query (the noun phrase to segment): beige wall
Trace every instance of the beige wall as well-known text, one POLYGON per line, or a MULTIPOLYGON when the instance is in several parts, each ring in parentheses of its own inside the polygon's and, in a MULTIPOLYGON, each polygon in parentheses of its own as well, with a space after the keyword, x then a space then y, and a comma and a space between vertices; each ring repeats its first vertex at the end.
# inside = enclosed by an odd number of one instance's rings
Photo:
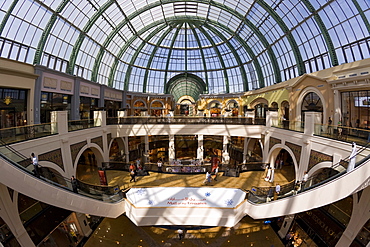
POLYGON ((33 111, 34 113, 34 98, 35 82, 38 76, 34 72, 34 68, 33 66, 18 62, 2 58, 0 58, 0 73, 1 77, 0 82, 0 86, 3 87, 17 88, 29 90, 27 97, 27 116, 28 124, 34 124, 33 111))

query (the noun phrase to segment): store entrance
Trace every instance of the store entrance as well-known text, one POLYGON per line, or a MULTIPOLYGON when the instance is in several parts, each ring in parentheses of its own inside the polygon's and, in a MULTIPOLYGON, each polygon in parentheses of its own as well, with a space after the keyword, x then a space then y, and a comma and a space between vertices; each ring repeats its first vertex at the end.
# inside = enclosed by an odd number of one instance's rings
POLYGON ((14 127, 16 126, 15 119, 15 108, 11 107, 7 108, 0 108, 0 127, 1 129, 14 127))

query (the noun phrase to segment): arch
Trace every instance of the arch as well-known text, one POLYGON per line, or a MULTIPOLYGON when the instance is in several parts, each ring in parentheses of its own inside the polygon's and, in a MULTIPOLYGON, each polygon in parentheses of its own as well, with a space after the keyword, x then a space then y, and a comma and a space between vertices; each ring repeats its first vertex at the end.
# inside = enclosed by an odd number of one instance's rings
MULTIPOLYGON (((325 161, 317 164, 311 168, 311 169, 307 171, 309 176, 310 177, 315 175, 321 172, 322 169, 329 168, 333 168, 333 163, 329 161, 325 161)), ((345 169, 341 170, 338 169, 342 167, 343 166, 337 166, 337 169, 333 169, 339 172, 343 171, 345 169)))
POLYGON ((239 104, 235 99, 231 99, 227 101, 226 104, 226 108, 230 107, 229 106, 233 108, 235 108, 235 104, 237 108, 238 106, 239 108, 239 104), (234 103, 234 105, 233 106, 230 104, 234 103))
POLYGON ((108 145, 108 149, 107 149, 109 154, 109 158, 111 161, 112 154, 111 152, 113 147, 113 143, 116 142, 118 146, 118 148, 117 146, 119 152, 117 157, 121 157, 121 158, 126 155, 125 150, 125 139, 121 137, 116 137, 118 138, 113 138, 108 145))
MULTIPOLYGON (((59 174, 64 177, 67 177, 68 175, 64 169, 55 163, 50 161, 41 160, 41 162, 39 159, 39 163, 41 167, 45 167, 53 170, 59 174)), ((32 170, 33 169, 33 165, 31 163, 27 168, 32 170)))
POLYGON ((227 101, 224 108, 225 114, 224 112, 225 117, 232 116, 238 116, 239 114, 239 104, 235 99, 231 99, 227 101))
MULTIPOLYGON (((305 87, 307 88, 303 89, 301 93, 298 97, 296 106, 296 113, 295 120, 303 122, 305 120, 301 118, 302 114, 301 105, 302 107, 303 101, 306 95, 313 92, 313 93, 317 94, 321 101, 323 106, 327 105, 325 99, 322 94, 317 88, 313 87, 309 86, 311 87, 305 87)), ((325 119, 327 118, 327 114, 326 107, 323 107, 323 119, 325 119)))
POLYGON ((182 104, 186 104, 190 105, 191 104, 195 104, 195 102, 194 98, 190 97, 192 96, 185 95, 181 97, 180 97, 177 102, 177 103, 182 104))
POLYGON ((160 100, 153 100, 150 104, 150 108, 153 109, 167 109, 164 107, 164 103, 160 100), (157 104, 162 106, 153 106, 157 104))
POLYGON ((275 164, 276 158, 280 151, 283 149, 288 152, 292 159, 294 167, 295 173, 295 178, 299 177, 298 176, 298 172, 299 166, 295 156, 293 152, 290 148, 283 144, 275 144, 270 150, 267 156, 266 162, 270 164, 270 167, 275 167, 275 164))
MULTIPOLYGON (((245 141, 247 141, 246 146, 247 151, 246 156, 252 157, 253 154, 257 154, 257 153, 253 151, 255 151, 255 147, 258 146, 259 150, 257 150, 262 152, 258 153, 259 156, 260 154, 261 159, 260 161, 264 160, 263 159, 263 144, 260 139, 254 138, 249 138, 245 141)), ((256 157, 253 158, 257 159, 256 157)))
POLYGON ((207 106, 207 109, 216 108, 222 108, 222 103, 218 100, 213 100, 209 102, 207 106))
POLYGON ((147 108, 147 103, 144 101, 140 99, 136 100, 135 100, 133 105, 133 109, 147 109, 148 107, 147 108), (141 103, 143 104, 140 104, 141 103))
POLYGON ((191 96, 194 100, 195 101, 199 99, 199 95, 207 92, 207 86, 203 80, 198 76, 190 73, 182 73, 173 77, 167 82, 165 87, 166 89, 165 93, 167 94, 171 94, 174 96, 176 103, 183 96, 191 96))
POLYGON ((332 173, 332 171, 339 173, 346 170, 345 169, 345 168, 340 169, 340 167, 338 167, 335 169, 333 169, 332 164, 332 162, 326 161, 327 162, 322 162, 317 164, 312 168, 308 172, 308 177, 312 179, 309 179, 309 186, 319 183, 324 180, 328 177, 327 173, 328 171, 331 175, 332 173))
POLYGON ((271 103, 270 108, 277 110, 278 108, 278 103, 274 101, 274 102, 271 103))
POLYGON ((104 157, 104 153, 100 146, 94 143, 88 143, 88 144, 82 147, 76 156, 76 158, 73 165, 74 174, 77 174, 77 168, 79 160, 83 153, 88 149, 90 149, 94 154, 98 165, 99 163, 105 162, 104 157))
POLYGON ((255 106, 262 103, 268 105, 268 100, 264 98, 257 98, 255 99, 249 104, 251 109, 255 108, 255 106))

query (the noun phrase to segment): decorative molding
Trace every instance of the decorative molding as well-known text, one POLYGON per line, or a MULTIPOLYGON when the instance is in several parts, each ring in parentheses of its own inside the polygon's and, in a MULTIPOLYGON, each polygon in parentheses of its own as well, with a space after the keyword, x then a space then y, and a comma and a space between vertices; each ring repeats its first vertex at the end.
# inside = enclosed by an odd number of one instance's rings
POLYGON ((281 140, 273 137, 270 137, 269 140, 269 152, 273 146, 277 144, 281 144, 282 142, 281 140))
POLYGON ((328 155, 320 152, 314 151, 316 150, 311 150, 310 156, 309 160, 308 169, 309 170, 317 164, 322 162, 327 161, 333 162, 333 156, 328 155))
POLYGON ((296 144, 290 143, 292 142, 286 142, 285 145, 291 149, 296 159, 298 165, 299 167, 301 154, 302 151, 302 147, 296 144))
POLYGON ((108 146, 111 142, 112 138, 112 134, 110 133, 108 133, 107 136, 107 140, 108 146))
POLYGON ((61 90, 65 91, 72 92, 73 88, 73 83, 69 81, 63 81, 63 80, 60 82, 60 86, 61 90))
POLYGON ((57 79, 48 77, 44 77, 43 85, 45 88, 56 89, 57 89, 57 85, 58 83, 57 79))
POLYGON ((104 150, 103 143, 103 139, 101 135, 100 137, 98 137, 91 139, 91 143, 95 143, 96 144, 103 150, 104 150))
POLYGON ((61 149, 57 149, 52 151, 38 155, 39 161, 49 161, 59 166, 64 171, 65 171, 63 161, 61 149))
POLYGON ((97 88, 91 88, 91 95, 95 96, 99 96, 99 89, 97 88))
POLYGON ((89 87, 84 85, 81 85, 80 88, 80 92, 81 94, 85 94, 88 95, 89 93, 89 87))
POLYGON ((78 143, 77 143, 70 146, 71 156, 73 164, 74 164, 76 159, 77 155, 83 147, 87 145, 87 141, 83 141, 78 143))

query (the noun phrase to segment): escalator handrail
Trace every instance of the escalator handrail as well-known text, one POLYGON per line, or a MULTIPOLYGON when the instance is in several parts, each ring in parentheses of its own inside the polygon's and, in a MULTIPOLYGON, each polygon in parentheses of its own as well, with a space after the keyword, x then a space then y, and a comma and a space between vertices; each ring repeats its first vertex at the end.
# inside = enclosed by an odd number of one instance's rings
MULTIPOLYGON (((351 154, 346 157, 340 161, 332 165, 330 168, 335 170, 335 169, 339 167, 343 167, 344 169, 343 171, 333 175, 319 182, 312 185, 311 185, 310 181, 312 181, 319 176, 318 175, 310 177, 305 184, 305 185, 309 185, 308 187, 302 188, 296 192, 299 193, 312 189, 320 186, 347 173, 347 169, 340 163, 344 161, 349 161, 351 157, 351 154)), ((266 198, 268 194, 270 188, 275 188, 275 186, 266 186, 262 187, 252 187, 252 188, 249 192, 251 196, 258 196, 263 198, 265 198, 258 203, 267 203, 266 198), (263 191, 267 192, 263 194, 257 194, 253 192, 257 190, 263 191)), ((356 162, 355 167, 356 168, 360 166, 365 162, 370 159, 370 155, 367 155, 367 156, 360 160, 361 161, 356 162)), ((370 143, 367 143, 367 144, 356 151, 356 156, 366 150, 370 147, 370 143)), ((278 195, 278 199, 289 197, 291 196, 291 194, 285 195, 278 195)), ((299 181, 294 182, 297 184, 302 183, 299 181)), ((249 201, 252 203, 254 202, 249 201)))
MULTIPOLYGON (((107 199, 113 195, 119 195, 119 200, 123 200, 123 196, 121 193, 120 188, 116 185, 112 186, 102 185, 95 185, 91 186, 79 180, 78 179, 79 190, 80 194, 94 199, 107 201, 107 199)), ((0 157, 7 161, 7 162, 15 167, 21 171, 27 174, 54 186, 70 191, 72 191, 72 185, 70 179, 59 174, 51 172, 52 176, 57 178, 58 181, 63 181, 66 185, 51 180, 43 176, 36 176, 33 172, 29 170, 25 167, 14 161, 2 153, 0 153, 0 157)), ((24 160, 30 160, 30 159, 13 148, 4 142, 0 138, 0 144, 16 155, 24 160)), ((115 199, 110 202, 117 202, 117 199, 115 199)), ((39 167, 42 168, 42 166, 39 167)))

